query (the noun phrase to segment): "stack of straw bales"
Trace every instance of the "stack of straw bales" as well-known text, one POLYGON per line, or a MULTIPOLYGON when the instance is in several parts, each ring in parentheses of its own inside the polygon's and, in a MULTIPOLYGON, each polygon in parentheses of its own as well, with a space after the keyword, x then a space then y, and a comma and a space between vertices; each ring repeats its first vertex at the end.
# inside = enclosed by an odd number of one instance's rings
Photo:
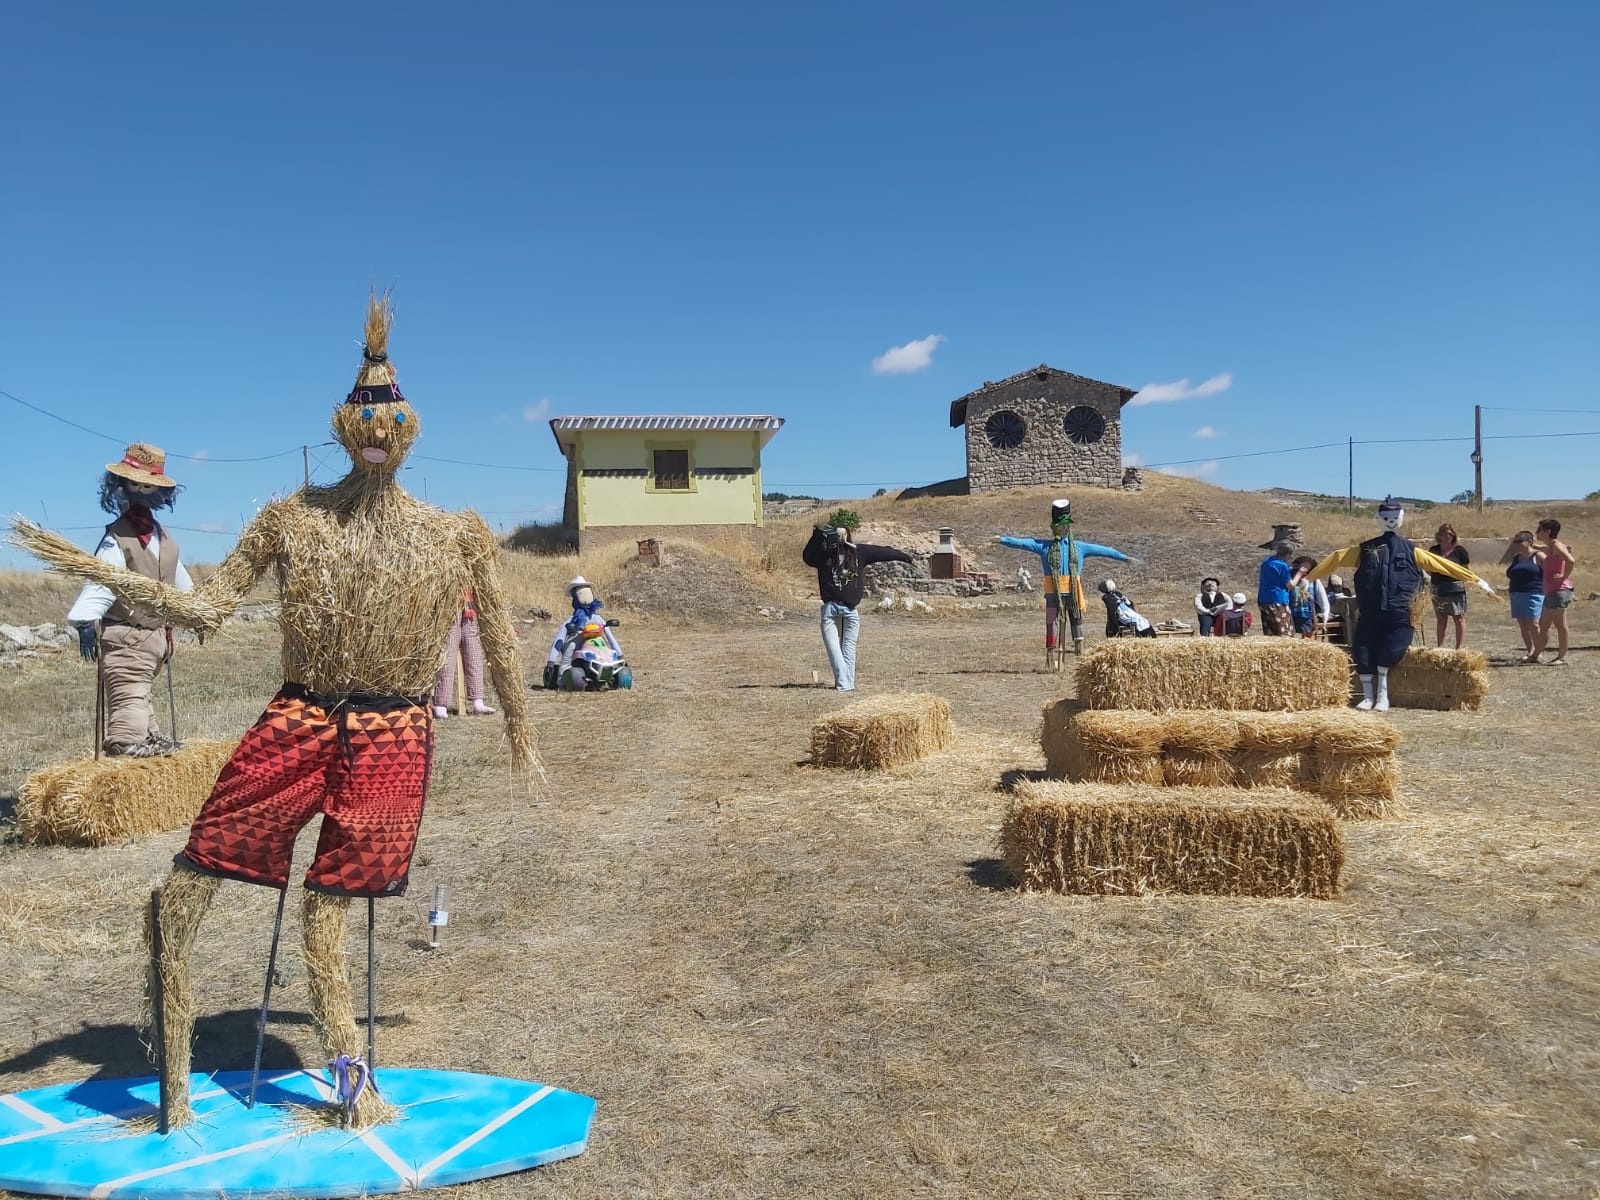
POLYGON ((37 770, 20 787, 17 804, 18 829, 24 838, 35 843, 77 846, 103 846, 188 825, 199 811, 236 746, 232 741, 190 741, 170 756, 153 758, 111 757, 79 760, 37 770))
POLYGON ((810 758, 813 765, 874 770, 886 769, 906 764, 950 745, 953 735, 948 702, 935 694, 891 693, 857 701, 816 721, 811 729, 810 758))
POLYGON ((1388 686, 1391 705, 1397 707, 1443 710, 1478 710, 1489 689, 1488 659, 1484 652, 1473 650, 1412 648, 1389 673, 1388 686))
POLYGON ((1006 868, 1024 889, 1065 893, 1138 895, 1163 892, 1274 897, 1329 897, 1337 893, 1344 856, 1342 832, 1331 811, 1282 788, 1247 791, 1232 788, 1081 785, 1056 782, 1024 782, 1018 786, 1001 831, 1001 849, 1006 868))
POLYGON ((1042 740, 1050 776, 1079 782, 1227 788, 1290 788, 1314 795, 1346 818, 1382 817, 1392 811, 1399 783, 1394 758, 1399 733, 1380 716, 1348 710, 1349 665, 1342 651, 1326 644, 1289 638, 1108 641, 1078 661, 1079 702, 1059 701, 1045 709, 1042 740))

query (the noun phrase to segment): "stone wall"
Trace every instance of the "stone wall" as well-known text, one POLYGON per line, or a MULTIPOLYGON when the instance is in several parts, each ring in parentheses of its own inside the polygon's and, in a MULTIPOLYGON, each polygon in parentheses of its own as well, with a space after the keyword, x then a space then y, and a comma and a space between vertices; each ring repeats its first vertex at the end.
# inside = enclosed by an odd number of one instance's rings
POLYGON ((1047 373, 1043 378, 1033 375, 969 398, 966 416, 968 481, 972 492, 1044 484, 1076 484, 1120 489, 1124 481, 1120 435, 1121 392, 1116 388, 1073 377, 1047 373), (984 430, 991 415, 1003 409, 1017 414, 1027 425, 1022 443, 1012 450, 992 447, 984 430), (1095 409, 1105 421, 1104 433, 1097 442, 1085 446, 1073 443, 1063 425, 1065 414, 1080 405, 1095 409))

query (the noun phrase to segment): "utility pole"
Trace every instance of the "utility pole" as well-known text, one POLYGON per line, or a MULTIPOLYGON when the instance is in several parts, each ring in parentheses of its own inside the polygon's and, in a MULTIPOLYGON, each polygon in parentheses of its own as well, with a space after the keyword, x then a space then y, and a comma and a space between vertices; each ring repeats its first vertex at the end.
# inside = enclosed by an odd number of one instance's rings
POLYGON ((1481 405, 1474 405, 1475 447, 1471 457, 1474 467, 1474 494, 1476 510, 1480 515, 1483 511, 1484 499, 1482 476, 1482 450, 1481 405))
POLYGON ((1353 434, 1347 438, 1347 515, 1353 513, 1353 434))
POLYGON ((310 484, 309 469, 309 461, 308 446, 303 444, 302 449, 304 473, 304 484, 308 489, 310 484))

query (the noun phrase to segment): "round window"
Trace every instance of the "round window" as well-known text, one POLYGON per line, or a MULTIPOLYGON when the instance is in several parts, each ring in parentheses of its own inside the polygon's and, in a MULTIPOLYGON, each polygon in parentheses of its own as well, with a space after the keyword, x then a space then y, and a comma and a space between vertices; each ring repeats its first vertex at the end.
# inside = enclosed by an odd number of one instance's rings
POLYGON ((1015 449, 1021 445, 1026 435, 1027 427, 1023 418, 1016 413, 1008 410, 1001 410, 994 413, 987 419, 984 429, 986 438, 993 447, 1004 450, 1015 449))
POLYGON ((1102 415, 1092 407, 1078 406, 1069 410, 1063 418, 1064 430, 1071 441, 1077 445, 1088 445, 1096 443, 1103 437, 1105 430, 1105 421, 1102 415))

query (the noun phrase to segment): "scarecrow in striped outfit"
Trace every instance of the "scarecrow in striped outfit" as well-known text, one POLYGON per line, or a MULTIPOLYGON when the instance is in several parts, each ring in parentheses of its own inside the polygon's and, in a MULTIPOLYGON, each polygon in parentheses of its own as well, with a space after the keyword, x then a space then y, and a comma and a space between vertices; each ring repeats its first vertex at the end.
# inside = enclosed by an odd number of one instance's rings
MULTIPOLYGON (((193 1120, 187 1095, 194 1014, 188 964, 202 918, 225 878, 278 889, 280 923, 296 835, 318 813, 323 819, 313 861, 306 874, 302 922, 314 1020, 330 1058, 343 1064, 360 1058, 361 1040, 354 1018, 344 948, 345 916, 351 897, 368 898, 368 936, 373 928, 371 900, 405 893, 432 764, 433 718, 429 696, 465 591, 470 588, 516 767, 542 778, 492 533, 476 513, 451 514, 416 500, 398 485, 396 473, 420 430, 416 413, 401 392, 386 350, 392 316, 386 296, 369 304, 364 351, 354 388, 333 414, 333 432, 352 458, 351 472, 331 486, 309 486, 260 510, 214 575, 189 593, 105 563, 20 518, 13 523, 13 542, 67 573, 92 581, 174 625, 213 631, 231 614, 265 572, 274 571, 279 589, 284 684, 222 771, 160 895, 162 1046, 173 1126, 193 1120)), ((365 1088, 345 1116, 356 1126, 386 1120, 393 1112, 374 1087, 365 1088)))
POLYGON ((1041 562, 1046 621, 1045 644, 1047 668, 1059 671, 1065 666, 1065 645, 1069 634, 1074 654, 1082 653, 1084 641, 1083 617, 1085 606, 1082 578, 1083 559, 1097 557, 1129 562, 1128 556, 1115 548, 1079 541, 1073 536, 1070 499, 1058 499, 1052 503, 1050 520, 1051 536, 1048 540, 1002 536, 995 539, 1002 545, 1036 554, 1041 562))

